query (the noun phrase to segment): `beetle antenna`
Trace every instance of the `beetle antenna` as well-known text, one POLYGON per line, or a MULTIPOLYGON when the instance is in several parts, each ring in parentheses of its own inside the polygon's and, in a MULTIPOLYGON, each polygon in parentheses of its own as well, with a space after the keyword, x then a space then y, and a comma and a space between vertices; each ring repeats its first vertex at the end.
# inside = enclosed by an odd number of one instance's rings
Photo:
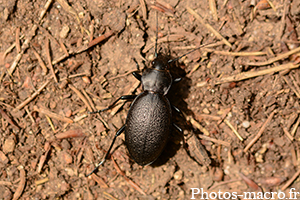
POLYGON ((198 47, 182 55, 181 56, 174 59, 169 60, 168 63, 170 63, 176 61, 189 54, 203 47, 213 44, 214 43, 208 43, 210 44, 205 44, 198 47))
POLYGON ((158 14, 156 11, 156 32, 155 47, 155 58, 158 56, 157 49, 158 33, 158 14))

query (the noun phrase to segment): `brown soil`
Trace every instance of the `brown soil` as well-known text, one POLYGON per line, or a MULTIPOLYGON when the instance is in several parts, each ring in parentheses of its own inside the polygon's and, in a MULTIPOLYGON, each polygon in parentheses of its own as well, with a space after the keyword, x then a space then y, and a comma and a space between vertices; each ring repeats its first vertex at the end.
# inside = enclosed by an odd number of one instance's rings
MULTIPOLYGON (((298 49, 300 28, 300 1, 270 1, 272 6, 265 0, 259 2, 231 0, 227 1, 171 0, 156 2, 140 0, 119 1, 85 0, 59 0, 51 2, 47 9, 43 0, 2 0, 0 4, 1 15, 0 62, 0 199, 191 199, 193 187, 209 192, 227 192, 241 194, 245 192, 277 192, 281 190, 288 195, 291 187, 300 192, 300 146, 299 114, 300 82, 298 49), (131 159, 124 144, 124 133, 117 139, 110 157, 95 174, 85 177, 104 156, 117 130, 124 124, 130 104, 121 102, 111 110, 94 115, 87 112, 105 108, 122 95, 142 93, 140 83, 130 73, 137 70, 136 60, 141 71, 154 57, 154 45, 156 33, 156 12, 158 15, 158 49, 169 56, 176 58, 203 44, 211 44, 181 58, 170 70, 174 78, 183 77, 182 81, 173 85, 168 95, 170 102, 182 111, 183 115, 174 112, 173 121, 184 130, 182 134, 173 129, 166 149, 156 162, 149 166, 141 167, 131 159), (215 34, 207 25, 215 29, 215 34), (223 41, 216 33, 224 37, 223 41)), ((202 198, 199 193, 195 198, 202 198)))

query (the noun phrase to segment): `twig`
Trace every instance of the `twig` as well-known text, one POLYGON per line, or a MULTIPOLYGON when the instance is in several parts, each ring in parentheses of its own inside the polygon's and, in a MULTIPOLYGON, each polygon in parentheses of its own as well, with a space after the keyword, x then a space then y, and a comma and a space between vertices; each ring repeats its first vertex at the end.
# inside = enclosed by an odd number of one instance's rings
MULTIPOLYGON (((296 93, 300 93, 300 88, 297 82, 293 76, 291 75, 293 74, 289 74, 290 78, 292 81, 296 91, 298 92, 296 93)), ((299 98, 300 98, 300 96, 296 96, 299 98)))
POLYGON ((143 15, 143 19, 146 20, 147 20, 147 11, 146 7, 145 0, 139 0, 143 15))
POLYGON ((207 140, 217 144, 219 144, 229 147, 231 147, 231 144, 228 142, 227 142, 220 140, 216 139, 203 135, 197 135, 202 139, 207 140))
POLYGON ((187 6, 186 8, 188 12, 192 15, 203 25, 209 30, 219 39, 223 41, 227 46, 232 47, 232 45, 217 31, 213 28, 210 24, 206 23, 205 22, 202 18, 202 17, 189 7, 187 6))
POLYGON ((32 50, 38 61, 43 71, 43 75, 46 75, 48 71, 48 69, 38 53, 36 51, 33 47, 32 50))
MULTIPOLYGON (((21 59, 23 54, 29 47, 29 43, 34 36, 36 35, 36 31, 38 27, 35 23, 31 29, 30 33, 28 34, 26 39, 22 46, 21 51, 22 52, 19 52, 10 68, 9 67, 8 73, 11 74, 13 73, 17 65, 21 59)), ((49 7, 52 1, 53 0, 48 0, 45 5, 43 10, 40 15, 39 22, 40 23, 49 7)))
POLYGON ((242 173, 240 171, 239 174, 243 181, 250 187, 256 191, 261 191, 261 189, 256 182, 255 182, 251 179, 242 173))
POLYGON ((35 183, 36 186, 41 185, 49 181, 49 178, 47 177, 45 178, 43 178, 39 180, 36 180, 35 183))
MULTIPOLYGON (((4 60, 6 56, 9 52, 13 50, 13 48, 17 47, 16 46, 16 44, 15 41, 12 45, 7 48, 7 51, 6 49, 3 55, 3 60, 4 60)), ((23 35, 21 36, 20 36, 19 40, 23 39, 25 36, 23 35)))
POLYGON ((50 41, 49 39, 45 39, 47 40, 46 43, 46 54, 48 62, 48 68, 49 68, 56 83, 58 83, 58 81, 52 65, 51 57, 50 52, 50 41))
POLYGON ((90 43, 93 39, 94 33, 94 27, 95 25, 93 20, 89 26, 89 30, 90 34, 88 42, 89 41, 90 43))
POLYGON ((46 13, 51 4, 53 0, 48 0, 44 6, 44 9, 41 11, 39 19, 39 21, 40 23, 46 13))
POLYGON ((55 60, 52 61, 52 65, 54 65, 69 57, 70 56, 78 54, 83 52, 89 49, 90 48, 86 45, 82 45, 84 46, 80 46, 79 48, 72 49, 68 51, 68 54, 65 54, 55 60))
POLYGON ((292 130, 291 133, 292 137, 293 135, 294 137, 297 130, 298 126, 299 128, 300 121, 300 117, 298 114, 298 117, 297 121, 292 130))
POLYGON ((15 127, 19 130, 20 130, 20 128, 12 118, 7 115, 5 111, 0 108, 0 113, 2 117, 3 118, 7 120, 7 122, 15 127))
POLYGON ((226 117, 228 114, 232 109, 235 105, 233 104, 231 107, 227 108, 226 108, 221 117, 221 118, 217 123, 217 125, 220 125, 226 117))
POLYGON ((45 145, 46 152, 41 156, 39 161, 37 169, 37 170, 38 175, 41 171, 48 156, 49 152, 51 148, 50 144, 48 143, 50 142, 46 142, 45 145))
MULTIPOLYGON (((224 83, 231 82, 235 82, 251 78, 264 75, 281 71, 288 69, 291 69, 298 68, 300 65, 295 65, 292 63, 288 63, 286 64, 280 65, 276 67, 271 68, 257 71, 254 71, 246 72, 230 76, 218 78, 215 80, 213 82, 214 85, 218 85, 224 83)), ((197 83, 197 87, 202 87, 208 85, 208 82, 204 81, 197 83)))
POLYGON ((113 200, 119 200, 110 194, 104 191, 103 194, 103 196, 102 197, 106 199, 113 200))
POLYGON ((31 101, 37 96, 38 96, 43 89, 50 83, 51 79, 48 80, 36 91, 29 97, 23 102, 16 107, 13 111, 14 112, 16 112, 16 110, 20 110, 21 109, 31 101))
POLYGON ((93 110, 95 110, 95 106, 92 100, 88 95, 86 91, 83 89, 81 91, 88 102, 92 109, 93 110))
POLYGON ((191 124, 201 131, 203 134, 207 136, 210 135, 208 130, 206 129, 192 117, 190 116, 186 116, 183 112, 183 114, 187 120, 191 122, 191 124))
MULTIPOLYGON (((214 48, 220 46, 224 44, 223 41, 217 41, 217 42, 204 45, 206 46, 202 48, 205 50, 203 51, 213 52, 215 51, 214 48), (212 48, 214 49, 211 49, 212 48)), ((191 46, 180 46, 174 47, 171 49, 178 50, 192 50, 198 48, 200 48, 194 45, 189 45, 191 46)), ((222 52, 224 51, 219 51, 222 52)))
POLYGON ((241 142, 242 141, 244 140, 237 131, 227 119, 224 119, 224 121, 230 128, 235 134, 241 142))
POLYGON ((296 95, 299 99, 300 98, 300 94, 298 90, 294 87, 293 86, 287 77, 283 76, 282 77, 287 84, 296 95))
MULTIPOLYGON (((213 49, 210 49, 215 46, 219 46, 221 44, 218 42, 216 43, 210 44, 205 47, 203 47, 203 51, 209 52, 220 55, 233 56, 260 56, 267 55, 267 52, 235 52, 221 51, 213 49)), ((198 48, 194 45, 190 45, 192 46, 176 47, 175 47, 171 49, 178 50, 185 50, 198 48)), ((223 44, 222 40, 221 43, 222 44, 223 44)))
POLYGON ((3 185, 12 186, 12 183, 8 181, 1 181, 0 179, 0 185, 3 185))
POLYGON ((69 138, 82 137, 86 136, 83 131, 83 130, 79 128, 77 129, 71 129, 64 132, 61 132, 55 135, 55 138, 58 139, 64 139, 69 138))
POLYGON ((102 179, 94 173, 91 175, 91 176, 93 180, 97 182, 100 186, 102 188, 110 188, 108 186, 103 179, 102 179))
POLYGON ((32 124, 35 124, 36 123, 31 113, 28 108, 28 106, 25 106, 25 110, 27 114, 32 122, 32 124))
POLYGON ((106 39, 107 39, 112 36, 115 32, 111 30, 109 30, 109 31, 102 35, 98 37, 93 40, 88 44, 88 48, 92 47, 96 45, 106 39))
POLYGON ((281 190, 284 191, 286 189, 288 189, 286 188, 290 186, 288 185, 291 185, 294 180, 300 175, 300 168, 293 176, 290 180, 288 180, 284 186, 282 186, 281 190))
MULTIPOLYGON (((90 104, 89 103, 89 102, 85 97, 78 89, 73 86, 74 85, 69 84, 68 86, 73 90, 84 103, 89 111, 90 112, 94 111, 90 104)), ((109 127, 108 125, 101 116, 99 113, 100 120, 106 128, 109 127)))
POLYGON ((39 26, 38 28, 42 31, 48 36, 45 37, 48 37, 50 41, 54 41, 55 42, 57 46, 61 46, 60 45, 58 41, 49 31, 49 30, 44 27, 40 25, 39 26))
POLYGON ((73 78, 85 76, 87 76, 89 75, 85 72, 82 73, 69 75, 67 77, 59 79, 62 80, 60 81, 67 80, 73 78))
POLYGON ((168 15, 168 16, 175 17, 175 9, 169 4, 165 2, 161 1, 160 2, 156 1, 155 0, 154 4, 151 5, 151 8, 154 9, 155 9, 159 11, 168 15))
POLYGON ((293 137, 285 127, 282 127, 284 132, 288 138, 292 141, 295 139, 293 137))
POLYGON ((139 186, 126 176, 124 172, 122 172, 122 171, 119 167, 117 163, 115 161, 112 155, 111 154, 111 158, 113 162, 114 166, 119 174, 123 176, 126 181, 135 189, 139 192, 144 195, 146 195, 146 194, 139 186))
MULTIPOLYGON (((158 44, 165 42, 168 42, 179 41, 183 39, 184 37, 184 35, 178 34, 172 34, 174 35, 169 35, 158 39, 157 41, 157 45, 158 44)), ((145 53, 149 51, 150 49, 154 47, 155 43, 156 42, 153 42, 149 44, 145 46, 145 47, 142 52, 145 53)))
POLYGON ((53 132, 56 133, 56 132, 55 128, 51 119, 48 115, 45 115, 46 118, 53 132))
POLYGON ((215 0, 209 0, 209 6, 212 13, 213 17, 215 21, 218 21, 218 17, 217 12, 216 4, 215 0))
POLYGON ((24 189, 26 181, 26 173, 23 166, 19 166, 18 168, 20 172, 20 181, 18 187, 15 192, 13 196, 13 200, 15 200, 19 199, 24 189))
POLYGON ((67 85, 69 86, 69 88, 73 90, 77 95, 84 103, 90 112, 94 111, 93 110, 91 106, 88 101, 80 91, 71 84, 67 85))
POLYGON ((260 56, 268 54, 265 52, 234 52, 220 51, 206 48, 203 50, 209 51, 207 52, 212 52, 212 53, 220 55, 235 56, 260 56))
POLYGON ((217 121, 222 119, 221 116, 218 116, 206 114, 198 114, 200 115, 196 115, 196 119, 200 121, 202 120, 200 119, 208 119, 217 121))
POLYGON ((69 123, 73 123, 73 120, 69 118, 62 116, 52 112, 51 111, 47 109, 42 107, 40 108, 39 108, 36 106, 34 106, 34 110, 45 115, 49 116, 51 118, 57 119, 57 120, 69 123))
POLYGON ((20 29, 19 26, 16 30, 15 42, 16 46, 17 53, 20 53, 21 52, 20 39, 19 40, 20 33, 20 29))
POLYGON ((273 111, 267 119, 257 134, 244 149, 243 151, 246 152, 252 147, 255 142, 256 144, 256 142, 261 136, 266 127, 273 117, 275 113, 275 111, 273 111))
POLYGON ((69 54, 64 44, 61 40, 60 38, 59 43, 59 44, 64 53, 68 56, 69 56, 69 54))
POLYGON ((280 54, 275 57, 263 62, 251 62, 245 63, 245 65, 258 66, 268 65, 273 63, 279 60, 284 59, 288 57, 293 54, 298 53, 300 51, 300 47, 299 47, 295 49, 294 49, 282 54, 280 54))
POLYGON ((80 116, 76 116, 73 121, 76 123, 77 122, 78 122, 83 119, 89 116, 86 114, 84 114, 80 116))
POLYGON ((38 27, 36 24, 34 24, 24 43, 23 44, 21 49, 22 49, 20 53, 18 53, 14 61, 8 70, 8 73, 11 75, 14 71, 17 65, 21 59, 24 52, 28 49, 29 45, 29 43, 34 36, 35 36, 36 32, 36 31, 38 27))

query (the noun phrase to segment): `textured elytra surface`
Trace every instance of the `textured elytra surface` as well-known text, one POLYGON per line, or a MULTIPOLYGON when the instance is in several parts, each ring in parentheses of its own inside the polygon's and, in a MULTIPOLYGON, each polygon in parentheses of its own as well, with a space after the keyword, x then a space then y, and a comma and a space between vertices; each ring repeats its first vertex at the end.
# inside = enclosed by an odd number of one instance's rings
POLYGON ((167 98, 163 95, 156 93, 146 92, 141 93, 132 104, 127 116, 125 132, 125 140, 129 152, 134 161, 141 165, 146 165, 151 163, 156 160, 161 153, 165 146, 169 136, 171 125, 171 107, 169 102, 167 98))

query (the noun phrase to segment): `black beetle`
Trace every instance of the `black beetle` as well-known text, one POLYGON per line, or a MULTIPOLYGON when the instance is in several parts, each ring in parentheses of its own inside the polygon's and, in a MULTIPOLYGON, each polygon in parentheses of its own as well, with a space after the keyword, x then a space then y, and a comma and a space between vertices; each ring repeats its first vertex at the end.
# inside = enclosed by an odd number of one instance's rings
MULTIPOLYGON (((162 152, 168 140, 172 124, 172 107, 177 111, 180 112, 177 108, 171 105, 166 96, 173 82, 170 72, 168 71, 169 65, 173 60, 167 60, 163 54, 156 54, 156 58, 151 63, 151 68, 146 68, 141 75, 137 73, 133 72, 133 74, 139 81, 140 79, 144 91, 138 95, 125 95, 116 100, 112 105, 105 109, 96 112, 101 112, 109 109, 113 106, 120 100, 125 100, 134 99, 129 109, 125 125, 122 126, 117 132, 111 144, 111 145, 104 158, 91 173, 86 176, 88 176, 97 170, 98 167, 103 164, 108 156, 116 138, 125 130, 125 141, 130 155, 135 162, 142 166, 150 164, 156 160, 162 152)), ((181 132, 182 131, 177 125, 173 124, 175 128, 181 132)), ((174 82, 180 81, 180 78, 174 80, 174 82)))
POLYGON ((181 113, 179 109, 172 105, 170 103, 166 96, 173 82, 179 82, 182 78, 177 78, 173 80, 169 71, 170 63, 178 60, 184 56, 206 45, 203 45, 175 59, 168 60, 166 56, 160 53, 157 53, 157 38, 158 30, 156 30, 155 54, 155 58, 151 63, 151 68, 145 68, 142 75, 135 72, 131 73, 141 82, 143 91, 140 95, 124 95, 119 98, 107 108, 99 111, 93 112, 91 113, 98 113, 110 109, 120 100, 133 100, 127 115, 126 123, 118 130, 103 160, 95 167, 93 171, 85 176, 89 176, 97 170, 99 166, 103 164, 109 155, 110 152, 117 137, 125 130, 125 142, 131 158, 138 164, 143 166, 153 163, 160 155, 164 149, 168 140, 172 125, 181 133, 182 129, 172 122, 172 108, 179 113, 181 113))

